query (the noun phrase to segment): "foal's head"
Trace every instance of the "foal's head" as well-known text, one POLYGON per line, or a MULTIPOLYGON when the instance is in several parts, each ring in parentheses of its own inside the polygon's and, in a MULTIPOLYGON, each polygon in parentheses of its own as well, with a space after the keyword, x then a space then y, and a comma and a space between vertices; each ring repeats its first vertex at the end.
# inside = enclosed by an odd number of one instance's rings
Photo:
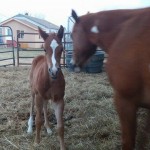
POLYGON ((45 51, 46 59, 48 66, 48 71, 50 76, 54 79, 58 78, 57 77, 57 75, 60 69, 60 63, 61 55, 63 50, 62 41, 64 30, 63 26, 60 26, 60 27, 57 34, 55 33, 47 34, 46 32, 39 28, 39 32, 45 43, 44 47, 45 51))
MULTIPOLYGON (((78 17, 75 11, 73 9, 72 11, 72 17, 74 18, 75 22, 72 32, 73 46, 74 53, 73 54, 73 62, 75 66, 82 67, 82 66, 91 56, 92 55, 95 53, 96 49, 97 46, 91 42, 88 36, 89 33, 88 29, 91 23, 90 24, 90 19, 89 22, 85 22, 85 18, 84 20, 83 17, 78 17)), ((87 16, 89 15, 88 13, 87 16)), ((84 18, 86 17, 85 15, 84 18)))

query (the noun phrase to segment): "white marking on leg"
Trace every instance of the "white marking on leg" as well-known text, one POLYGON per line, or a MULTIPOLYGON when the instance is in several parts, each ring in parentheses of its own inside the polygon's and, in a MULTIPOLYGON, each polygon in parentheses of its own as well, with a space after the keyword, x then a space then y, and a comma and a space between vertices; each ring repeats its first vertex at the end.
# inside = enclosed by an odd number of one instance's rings
POLYGON ((33 131, 33 116, 30 116, 29 120, 28 121, 28 128, 27 133, 32 133, 33 131))
POLYGON ((54 102, 53 105, 55 112, 55 114, 57 122, 57 126, 58 136, 60 144, 60 148, 61 150, 65 150, 64 137, 64 123, 63 118, 64 104, 64 100, 62 99, 61 98, 59 102, 54 102))
POLYGON ((52 131, 49 127, 47 128, 46 129, 48 134, 51 135, 52 135, 52 131))
POLYGON ((58 45, 57 41, 53 39, 50 46, 51 46, 53 51, 52 56, 52 65, 53 63, 52 70, 55 75, 57 71, 56 63, 55 52, 56 48, 58 45))
POLYGON ((94 33, 99 33, 98 27, 97 26, 94 26, 91 28, 91 32, 94 33))

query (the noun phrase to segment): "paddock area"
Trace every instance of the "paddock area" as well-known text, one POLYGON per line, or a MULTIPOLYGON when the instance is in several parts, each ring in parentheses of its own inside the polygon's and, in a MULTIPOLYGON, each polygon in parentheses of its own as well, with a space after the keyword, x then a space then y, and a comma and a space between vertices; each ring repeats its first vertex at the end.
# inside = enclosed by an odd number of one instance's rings
MULTIPOLYGON (((80 73, 74 73, 64 69, 63 70, 66 82, 65 103, 64 117, 65 123, 65 140, 66 146, 68 150, 120 150, 121 146, 119 121, 118 116, 113 103, 113 91, 109 83, 106 73, 104 72, 96 74, 80 73)), ((47 134, 44 127, 42 127, 42 140, 39 146, 34 146, 35 129, 33 135, 28 135, 26 131, 27 131, 27 122, 29 115, 29 111, 31 98, 29 85, 28 78, 30 67, 9 67, 5 68, 0 68, 0 86, 1 90, 0 95, 0 150, 18 150, 59 150, 59 144, 55 128, 56 126, 56 122, 52 108, 49 102, 49 120, 51 123, 53 133, 51 136, 47 134)), ((138 132, 138 139, 137 144, 142 143, 139 141, 143 141, 145 135, 144 128, 144 122, 146 118, 147 114, 147 110, 141 108, 138 114, 138 132)), ((150 143, 148 143, 145 149, 150 149, 150 143)))

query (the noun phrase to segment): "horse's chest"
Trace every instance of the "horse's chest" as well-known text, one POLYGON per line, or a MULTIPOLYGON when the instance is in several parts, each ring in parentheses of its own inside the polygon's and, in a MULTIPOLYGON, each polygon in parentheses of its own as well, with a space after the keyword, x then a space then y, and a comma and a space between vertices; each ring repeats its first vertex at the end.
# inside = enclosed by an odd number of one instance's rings
POLYGON ((64 96, 64 88, 61 88, 53 86, 51 87, 46 91, 44 95, 45 99, 49 99, 48 100, 50 99, 54 101, 57 100, 62 99, 64 96))
POLYGON ((50 82, 49 83, 46 90, 45 90, 43 94, 44 94, 46 99, 56 100, 61 99, 64 97, 65 85, 65 83, 63 79, 59 80, 55 80, 50 82))

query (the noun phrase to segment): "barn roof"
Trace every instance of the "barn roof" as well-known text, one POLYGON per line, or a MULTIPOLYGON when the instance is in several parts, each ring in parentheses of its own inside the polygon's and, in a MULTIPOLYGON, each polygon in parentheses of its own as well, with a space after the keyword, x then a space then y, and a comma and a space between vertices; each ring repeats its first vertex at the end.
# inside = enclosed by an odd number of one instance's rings
POLYGON ((56 25, 43 19, 41 19, 27 15, 25 15, 19 14, 13 17, 18 18, 31 21, 36 24, 38 24, 50 29, 58 29, 60 28, 56 25))
POLYGON ((20 21, 23 23, 28 24, 30 26, 34 27, 34 28, 38 26, 42 28, 49 29, 51 29, 58 30, 59 28, 60 27, 46 20, 42 19, 41 19, 27 15, 19 14, 16 15, 0 23, 1 25, 8 22, 13 19, 20 21))

